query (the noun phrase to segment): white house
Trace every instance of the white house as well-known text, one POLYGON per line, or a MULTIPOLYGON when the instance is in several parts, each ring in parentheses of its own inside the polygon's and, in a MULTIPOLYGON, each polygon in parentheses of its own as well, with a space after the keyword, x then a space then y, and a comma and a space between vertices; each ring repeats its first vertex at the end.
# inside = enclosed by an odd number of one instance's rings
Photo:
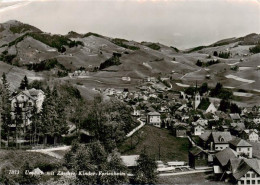
POLYGON ((239 155, 246 156, 249 158, 252 158, 252 145, 245 141, 245 140, 238 138, 235 139, 230 141, 229 144, 230 148, 236 151, 239 155))
POLYGON ((147 124, 150 124, 157 127, 161 127, 161 119, 160 115, 161 117, 160 113, 156 112, 150 112, 149 114, 148 112, 147 119, 147 124))
POLYGON ((193 127, 194 131, 193 129, 194 135, 200 135, 204 133, 205 131, 204 127, 201 125, 199 124, 193 127))
POLYGON ((259 139, 258 130, 254 129, 245 129, 242 134, 244 139, 246 139, 252 142, 257 142, 259 139))
POLYGON ((16 107, 19 106, 21 109, 23 117, 23 122, 24 126, 29 125, 31 121, 30 120, 31 114, 34 107, 35 107, 37 112, 40 112, 42 108, 42 105, 44 101, 45 96, 43 91, 41 90, 37 90, 33 88, 31 89, 22 91, 15 96, 10 99, 11 101, 11 105, 12 115, 13 119, 15 115, 14 112, 16 107))

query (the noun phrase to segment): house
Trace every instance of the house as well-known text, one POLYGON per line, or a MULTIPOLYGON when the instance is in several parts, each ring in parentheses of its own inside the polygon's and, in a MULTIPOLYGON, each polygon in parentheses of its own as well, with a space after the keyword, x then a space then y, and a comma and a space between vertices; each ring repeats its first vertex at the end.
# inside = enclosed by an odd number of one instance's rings
POLYGON ((161 114, 157 112, 149 112, 147 116, 147 124, 149 124, 157 127, 161 127, 161 114))
POLYGON ((193 126, 193 130, 192 130, 194 135, 200 135, 204 133, 205 131, 205 129, 202 125, 198 124, 199 125, 193 126))
POLYGON ((133 167, 137 166, 137 160, 139 159, 139 155, 129 155, 125 156, 121 156, 121 158, 123 162, 123 164, 129 168, 135 168, 133 167))
POLYGON ((183 123, 175 123, 173 127, 173 133, 175 137, 187 137, 188 125, 189 124, 183 123))
POLYGON ((230 117, 233 122, 236 123, 241 121, 241 118, 239 114, 237 113, 233 113, 228 115, 230 116, 230 117))
POLYGON ((241 139, 242 138, 246 140, 248 140, 252 142, 258 142, 259 139, 258 130, 254 129, 247 129, 243 130, 243 131, 241 135, 241 139))
POLYGON ((228 147, 229 147, 229 141, 233 140, 232 139, 232 137, 230 133, 231 132, 212 132, 211 137, 209 137, 209 141, 211 144, 211 150, 220 151, 228 147))
POLYGON ((195 122, 192 122, 193 125, 198 125, 198 124, 205 127, 206 126, 208 126, 208 120, 200 118, 195 122))
POLYGON ((232 149, 228 147, 228 148, 225 149, 215 154, 214 160, 213 164, 214 162, 214 173, 218 174, 222 173, 227 170, 228 170, 228 161, 229 163, 230 159, 234 159, 238 157, 237 156, 238 154, 232 149))
POLYGON ((237 152, 240 156, 245 156, 249 158, 252 158, 252 145, 245 141, 245 140, 238 138, 235 139, 230 141, 229 144, 230 148, 237 152))
POLYGON ((189 165, 191 168, 195 168, 195 169, 197 168, 204 167, 208 166, 208 156, 206 152, 197 147, 193 147, 189 152, 189 165))
POLYGON ((211 151, 220 151, 228 147, 229 147, 229 141, 233 140, 231 135, 230 132, 205 132, 205 133, 199 136, 200 140, 199 142, 202 147, 211 151))
MULTIPOLYGON (((32 117, 32 112, 35 107, 36 109, 36 111, 39 112, 41 111, 45 96, 44 97, 44 92, 41 90, 37 90, 34 88, 28 90, 27 89, 22 91, 15 96, 10 99, 11 103, 11 112, 13 120, 15 118, 15 114, 14 112, 17 106, 21 108, 22 113, 23 117, 23 127, 26 126, 30 125, 31 121, 30 120, 31 115, 32 117)), ((15 127, 13 124, 11 127, 15 127)))
POLYGON ((234 122, 232 123, 231 124, 230 131, 232 135, 238 136, 239 135, 243 132, 244 129, 245 131, 245 124, 242 122, 234 122))
POLYGON ((260 160, 256 159, 242 159, 236 168, 234 167, 231 172, 231 181, 239 185, 252 185, 256 184, 259 185, 260 183, 260 160))

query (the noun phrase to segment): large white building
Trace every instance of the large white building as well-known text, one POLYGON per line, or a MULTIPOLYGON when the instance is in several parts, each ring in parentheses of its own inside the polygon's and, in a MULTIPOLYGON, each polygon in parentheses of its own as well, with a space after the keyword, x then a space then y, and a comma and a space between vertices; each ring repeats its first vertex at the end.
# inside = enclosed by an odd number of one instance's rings
POLYGON ((32 112, 33 108, 35 107, 37 112, 40 112, 42 108, 42 105, 44 101, 45 95, 44 97, 44 92, 41 90, 37 90, 33 88, 33 89, 26 90, 22 91, 15 96, 11 98, 11 104, 12 116, 14 119, 15 115, 15 110, 18 105, 21 109, 23 118, 23 125, 21 126, 25 126, 30 125, 31 122, 30 119, 32 112))
POLYGON ((160 115, 161 117, 160 113, 156 112, 150 112, 149 114, 148 112, 147 119, 147 124, 150 124, 157 127, 161 127, 161 119, 160 115))

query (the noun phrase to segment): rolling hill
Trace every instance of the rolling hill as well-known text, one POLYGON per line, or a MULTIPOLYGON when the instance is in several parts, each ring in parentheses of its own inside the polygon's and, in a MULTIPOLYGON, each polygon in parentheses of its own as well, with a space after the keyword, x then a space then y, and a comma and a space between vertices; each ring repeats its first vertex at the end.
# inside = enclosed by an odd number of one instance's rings
POLYGON ((97 93, 93 88, 124 88, 135 89, 145 77, 152 76, 171 77, 171 82, 174 88, 179 89, 184 87, 176 86, 176 82, 188 85, 195 85, 196 81, 200 84, 206 82, 211 86, 215 86, 216 82, 221 82, 225 87, 236 90, 243 89, 254 94, 254 96, 243 100, 254 103, 259 98, 260 86, 260 53, 250 53, 250 48, 260 43, 260 34, 250 34, 244 37, 224 39, 208 46, 202 46, 183 51, 181 51, 176 48, 157 43, 143 42, 141 43, 118 38, 111 38, 94 33, 77 33, 72 31, 65 35, 52 35, 44 32, 30 25, 16 21, 8 21, 0 25, 0 75, 4 72, 6 72, 12 87, 17 87, 24 75, 28 75, 30 81, 44 79, 50 81, 67 81, 75 85, 88 99, 97 93), (88 75, 83 78, 72 78, 66 75, 80 69, 88 70, 88 75), (210 61, 217 61, 219 62, 205 66, 197 65, 198 60, 204 63, 210 63, 210 61), (113 62, 115 54, 119 56, 117 66, 113 62), (130 77, 132 81, 123 81, 121 77, 130 77), (99 70, 100 65, 106 62, 106 68, 99 70))

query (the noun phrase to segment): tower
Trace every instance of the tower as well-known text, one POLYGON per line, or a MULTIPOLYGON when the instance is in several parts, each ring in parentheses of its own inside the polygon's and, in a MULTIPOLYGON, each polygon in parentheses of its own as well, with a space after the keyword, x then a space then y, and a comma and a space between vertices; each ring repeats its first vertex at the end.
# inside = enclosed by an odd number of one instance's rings
POLYGON ((201 97, 199 93, 200 92, 196 92, 195 97, 194 108, 197 109, 197 108, 201 102, 201 97))
POLYGON ((194 107, 195 111, 201 102, 201 97, 199 92, 198 91, 197 84, 197 80, 196 83, 195 96, 194 107))

